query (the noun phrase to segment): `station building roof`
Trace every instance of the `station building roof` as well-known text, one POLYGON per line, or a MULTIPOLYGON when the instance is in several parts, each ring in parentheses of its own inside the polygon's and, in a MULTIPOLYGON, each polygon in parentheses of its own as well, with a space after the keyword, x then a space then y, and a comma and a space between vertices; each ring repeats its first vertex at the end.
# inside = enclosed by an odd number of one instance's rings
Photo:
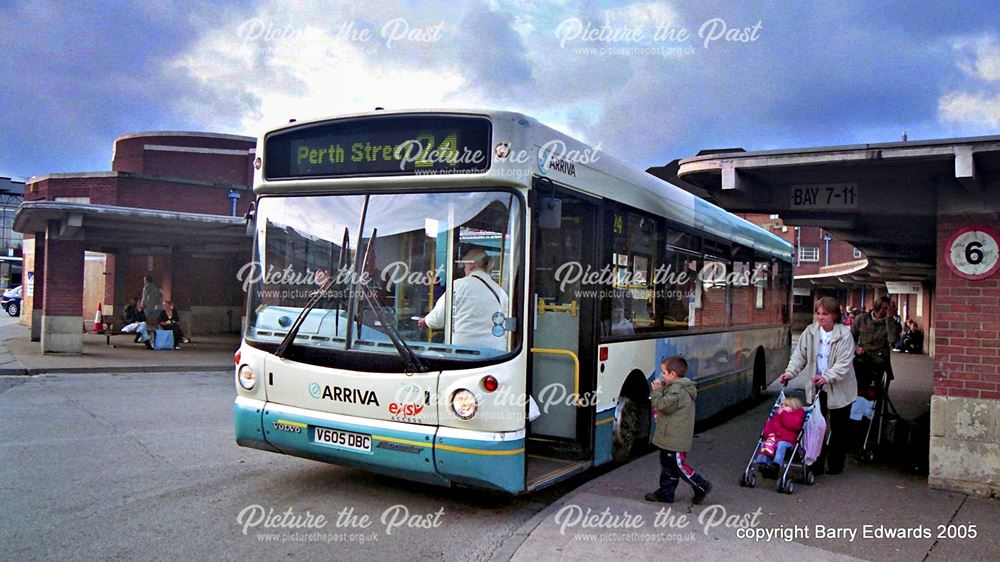
POLYGON ((1000 182, 1000 135, 749 152, 742 149, 705 150, 693 157, 674 160, 664 166, 651 168, 646 171, 733 212, 778 213, 787 225, 820 226, 863 251, 869 260, 868 268, 848 274, 854 282, 877 282, 887 280, 928 280, 934 278, 936 249, 936 218, 944 198, 996 201, 1000 182))

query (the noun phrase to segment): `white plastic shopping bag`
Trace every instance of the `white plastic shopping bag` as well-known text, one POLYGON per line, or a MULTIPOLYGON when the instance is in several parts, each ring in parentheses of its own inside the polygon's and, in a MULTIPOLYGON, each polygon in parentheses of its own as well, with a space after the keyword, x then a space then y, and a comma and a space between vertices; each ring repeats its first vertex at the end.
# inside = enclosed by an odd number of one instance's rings
POLYGON ((803 436, 805 455, 805 464, 809 465, 813 464, 820 454, 824 445, 827 427, 827 423, 822 413, 818 403, 811 407, 812 411, 804 427, 804 432, 803 436))
POLYGON ((529 405, 528 422, 533 421, 539 417, 540 417, 541 413, 537 404, 533 398, 529 394, 529 405))

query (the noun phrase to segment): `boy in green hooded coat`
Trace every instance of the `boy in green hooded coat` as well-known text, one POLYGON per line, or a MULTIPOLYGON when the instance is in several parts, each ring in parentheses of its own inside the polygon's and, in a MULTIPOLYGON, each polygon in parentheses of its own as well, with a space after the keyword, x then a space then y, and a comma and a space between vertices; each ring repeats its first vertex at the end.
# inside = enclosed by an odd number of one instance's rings
POLYGON ((695 472, 686 462, 686 453, 690 451, 693 439, 697 390, 696 384, 686 377, 688 365, 685 359, 679 356, 663 358, 660 365, 661 379, 653 380, 650 398, 653 409, 657 412, 656 430, 653 439, 653 444, 660 449, 661 471, 658 490, 645 495, 646 501, 673 503, 674 493, 680 479, 688 483, 694 491, 693 504, 701 504, 711 489, 711 483, 695 472))

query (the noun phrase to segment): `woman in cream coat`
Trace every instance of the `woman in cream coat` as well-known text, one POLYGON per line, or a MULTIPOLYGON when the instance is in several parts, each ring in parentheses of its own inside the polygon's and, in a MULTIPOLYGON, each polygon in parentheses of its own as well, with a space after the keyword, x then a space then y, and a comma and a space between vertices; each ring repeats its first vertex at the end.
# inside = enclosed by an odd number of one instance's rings
POLYGON ((841 473, 845 465, 848 437, 850 408, 857 395, 857 384, 853 364, 855 352, 855 343, 849 328, 840 323, 840 306, 834 297, 823 297, 817 301, 815 308, 816 321, 804 330, 794 348, 788 365, 779 380, 784 384, 804 374, 811 380, 806 386, 807 401, 812 402, 815 392, 814 388, 824 387, 825 392, 821 396, 821 407, 830 427, 830 439, 814 466, 814 473, 824 474, 824 462, 827 473, 834 474, 841 473))

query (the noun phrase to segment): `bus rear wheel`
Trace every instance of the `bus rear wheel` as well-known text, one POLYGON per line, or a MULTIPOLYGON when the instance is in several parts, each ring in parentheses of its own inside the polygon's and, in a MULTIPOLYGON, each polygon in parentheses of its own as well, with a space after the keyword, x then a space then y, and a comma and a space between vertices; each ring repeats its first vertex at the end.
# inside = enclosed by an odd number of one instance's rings
POLYGON ((642 410, 638 403, 626 396, 620 396, 615 412, 613 439, 613 457, 615 462, 624 462, 633 457, 642 445, 642 410))

